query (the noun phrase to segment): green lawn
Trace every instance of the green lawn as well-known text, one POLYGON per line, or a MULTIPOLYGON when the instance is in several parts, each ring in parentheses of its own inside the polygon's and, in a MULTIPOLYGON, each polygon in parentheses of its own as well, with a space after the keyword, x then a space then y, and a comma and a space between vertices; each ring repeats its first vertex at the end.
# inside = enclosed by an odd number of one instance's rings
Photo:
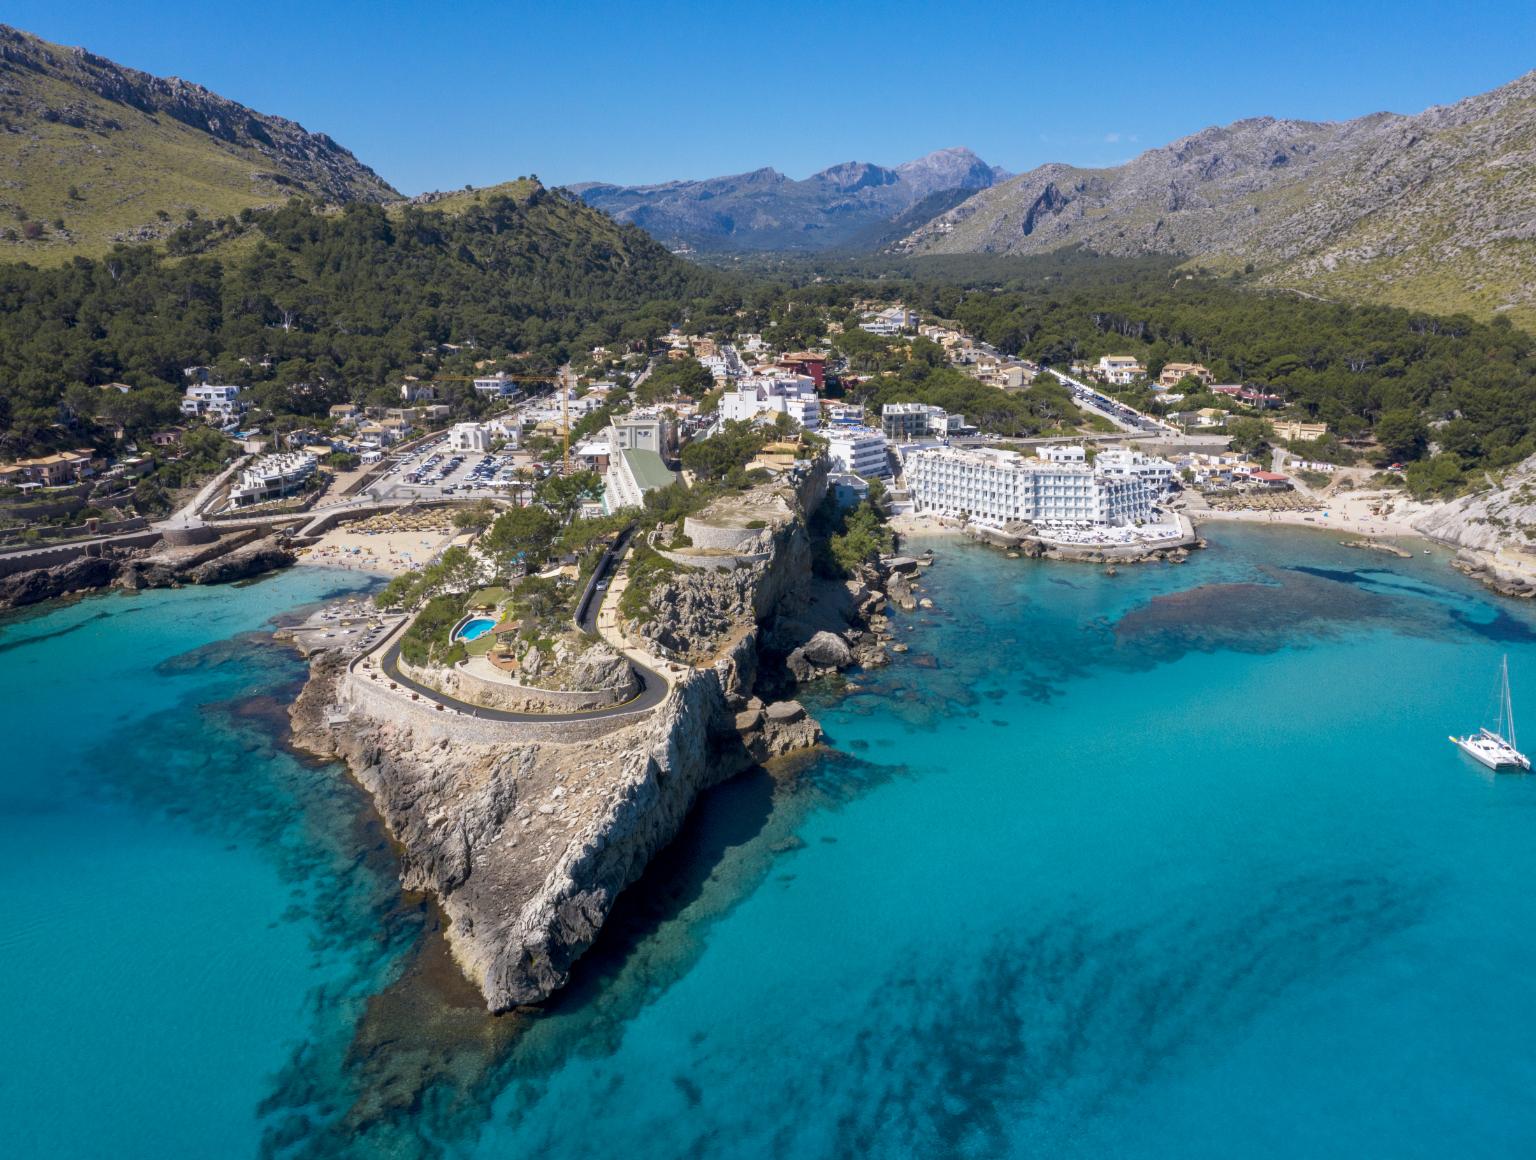
POLYGON ((466 607, 471 608, 483 606, 494 606, 498 607, 507 599, 510 594, 506 588, 498 586, 492 586, 475 591, 468 596, 466 607))

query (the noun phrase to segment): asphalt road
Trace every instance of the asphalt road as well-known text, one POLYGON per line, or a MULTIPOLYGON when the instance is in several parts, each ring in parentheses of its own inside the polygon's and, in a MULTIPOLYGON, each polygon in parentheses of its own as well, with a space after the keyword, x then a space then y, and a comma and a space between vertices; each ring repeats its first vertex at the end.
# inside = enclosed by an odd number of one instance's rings
MULTIPOLYGON (((519 723, 580 721, 645 711, 659 706, 670 691, 663 675, 629 658, 629 662, 639 681, 640 689, 635 697, 622 704, 595 710, 551 714, 523 713, 485 708, 457 700, 408 678, 399 668, 400 641, 398 637, 380 657, 380 669, 387 678, 427 699, 477 718, 519 723)), ((598 566, 597 575, 602 576, 611 572, 614 562, 623 556, 633 532, 631 528, 606 554, 598 566)), ((594 593, 580 623, 584 631, 595 631, 597 612, 602 602, 600 593, 594 593)))

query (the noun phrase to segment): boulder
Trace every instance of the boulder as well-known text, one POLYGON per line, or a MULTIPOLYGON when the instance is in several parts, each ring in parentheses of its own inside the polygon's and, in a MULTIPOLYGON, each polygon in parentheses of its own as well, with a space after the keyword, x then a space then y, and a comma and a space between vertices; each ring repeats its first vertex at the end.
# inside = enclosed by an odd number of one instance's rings
POLYGON ((853 663, 854 659, 853 654, 846 641, 840 635, 827 631, 819 631, 800 650, 806 660, 815 665, 825 668, 842 669, 853 663))
POLYGON ((799 720, 805 716, 806 712, 803 705, 799 702, 794 700, 774 702, 768 705, 764 711, 768 720, 777 723, 787 723, 799 720))

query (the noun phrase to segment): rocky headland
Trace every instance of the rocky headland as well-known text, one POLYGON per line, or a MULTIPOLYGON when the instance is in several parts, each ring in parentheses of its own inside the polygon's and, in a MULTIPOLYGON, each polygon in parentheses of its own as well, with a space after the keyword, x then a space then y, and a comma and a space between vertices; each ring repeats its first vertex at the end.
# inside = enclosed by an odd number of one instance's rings
POLYGON ((0 609, 20 608, 65 596, 115 587, 126 591, 223 583, 249 578, 293 564, 296 554, 279 538, 250 530, 228 534, 208 544, 176 547, 162 541, 147 548, 106 547, 57 565, 21 570, 0 578, 0 609))
POLYGON ((1536 455, 1521 462, 1484 489, 1437 506, 1413 519, 1413 529, 1430 539, 1458 550, 1451 565, 1503 595, 1527 599, 1536 596, 1536 455))
MULTIPOLYGON (((792 695, 794 685, 856 663, 884 661, 882 635, 870 626, 886 596, 865 581, 814 581, 806 516, 825 496, 825 471, 817 464, 731 501, 777 509, 781 517, 755 528, 741 567, 674 567, 651 584, 643 611, 622 624, 626 639, 665 657, 666 695, 656 708, 632 710, 620 705, 573 720, 501 720, 455 713, 397 688, 366 658, 325 651, 311 656, 312 676, 292 710, 295 743, 314 753, 342 759, 369 793, 400 848, 403 886, 431 894, 442 907, 450 953, 495 1013, 540 1001, 565 984, 572 963, 591 945, 618 896, 675 837, 698 793, 749 768, 818 744, 821 729, 792 695)), ((698 527, 730 515, 724 507, 699 514, 698 527)))

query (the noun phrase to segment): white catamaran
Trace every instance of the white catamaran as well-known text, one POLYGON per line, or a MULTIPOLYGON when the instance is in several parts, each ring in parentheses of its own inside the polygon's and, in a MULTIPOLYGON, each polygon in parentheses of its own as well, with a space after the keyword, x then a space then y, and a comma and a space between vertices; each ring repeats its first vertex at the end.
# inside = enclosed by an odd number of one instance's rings
POLYGON ((1482 764, 1495 771, 1506 770, 1530 771, 1532 761, 1517 749, 1506 655, 1501 665, 1501 686, 1499 696, 1498 720, 1496 729, 1480 728, 1476 734, 1460 737, 1453 736, 1449 739, 1464 752, 1482 764))

